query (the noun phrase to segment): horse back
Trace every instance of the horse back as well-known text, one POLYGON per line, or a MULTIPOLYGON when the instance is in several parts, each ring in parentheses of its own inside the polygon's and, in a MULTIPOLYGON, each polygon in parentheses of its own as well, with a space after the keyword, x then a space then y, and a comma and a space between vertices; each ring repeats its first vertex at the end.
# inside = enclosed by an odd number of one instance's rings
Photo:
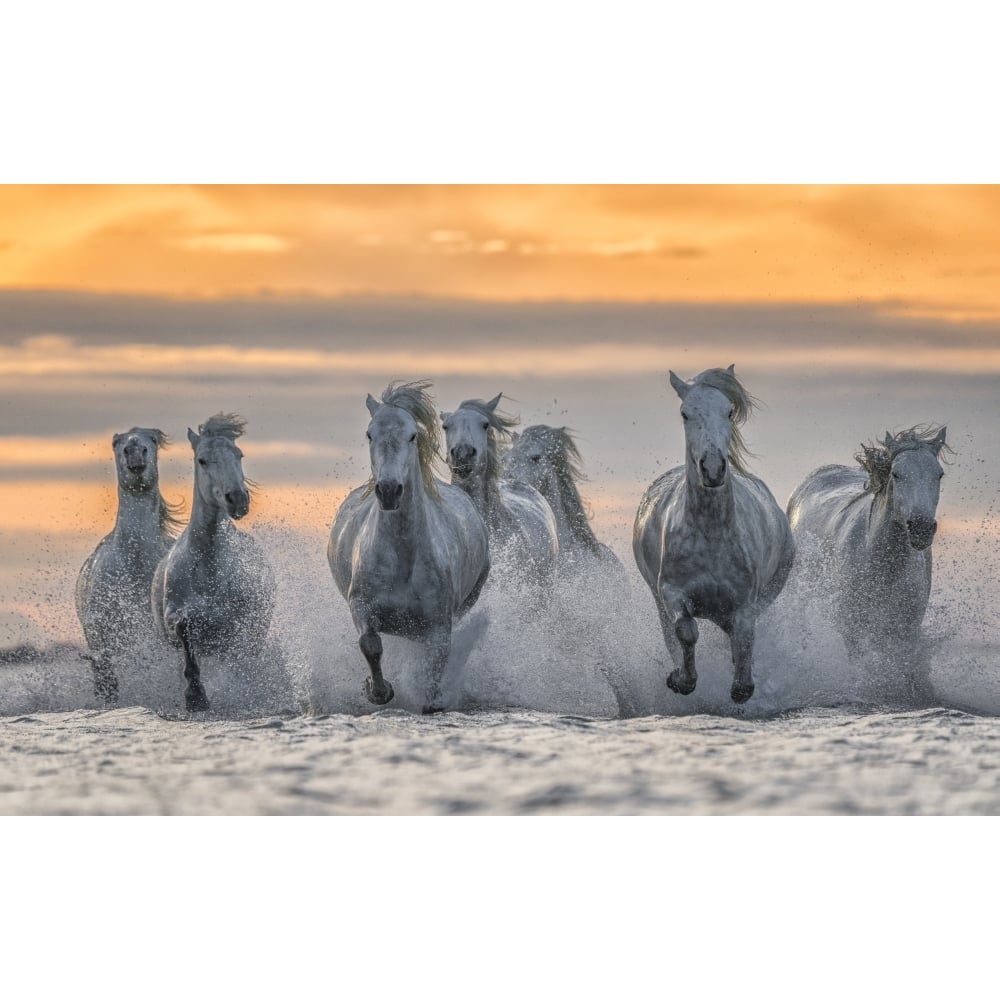
POLYGON ((533 557, 553 562, 558 556, 559 549, 557 524, 550 504, 538 490, 528 484, 514 480, 502 480, 499 484, 501 501, 513 524, 524 538, 533 557))
POLYGON ((682 466, 678 466, 662 474, 648 487, 640 501, 633 529, 633 550, 637 565, 643 577, 650 586, 655 588, 659 572, 662 553, 662 537, 669 509, 677 504, 684 481, 686 469, 682 466))
POLYGON ((868 506, 862 502, 865 496, 865 475, 862 470, 842 465, 826 465, 812 471, 792 493, 787 506, 787 515, 794 537, 809 533, 820 539, 835 540, 856 532, 859 525, 863 525, 868 506))

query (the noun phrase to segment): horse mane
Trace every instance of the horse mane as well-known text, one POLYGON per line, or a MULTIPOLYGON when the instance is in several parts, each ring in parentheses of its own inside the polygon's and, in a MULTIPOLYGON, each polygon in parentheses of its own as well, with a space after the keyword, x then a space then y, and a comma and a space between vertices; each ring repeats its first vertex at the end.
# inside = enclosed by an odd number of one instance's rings
MULTIPOLYGON (((433 383, 429 380, 419 380, 411 382, 391 382, 381 394, 381 403, 402 409, 413 417, 418 427, 417 447, 419 464, 425 488, 434 499, 439 499, 440 495, 435 483, 434 462, 440 457, 441 437, 438 427, 435 401, 428 391, 433 383)), ((374 481, 370 481, 370 488, 374 490, 374 481)))
POLYGON ((175 539, 184 527, 184 522, 181 517, 184 507, 183 500, 174 503, 168 502, 160 493, 159 498, 159 514, 160 528, 175 539))
POLYGON ((722 368, 711 368, 700 373, 691 380, 691 385, 704 385, 722 392, 733 406, 732 427, 728 458, 729 463, 736 472, 745 476, 752 475, 748 467, 748 460, 754 456, 747 447, 740 428, 748 420, 754 409, 760 405, 758 400, 749 393, 732 371, 722 368))
POLYGON ((115 435, 116 439, 137 433, 141 433, 150 436, 154 441, 158 448, 166 448, 173 443, 172 439, 164 432, 157 428, 151 428, 134 426, 121 435, 115 435))
POLYGON ((921 424, 894 433, 886 431, 886 441, 881 444, 873 442, 868 444, 862 443, 860 452, 856 453, 854 457, 868 477, 865 484, 865 490, 875 495, 881 494, 887 486, 893 461, 901 452, 923 448, 933 451, 936 458, 942 452, 954 455, 954 450, 946 443, 942 442, 936 451, 934 440, 941 431, 941 425, 921 424))
POLYGON ((237 414, 233 413, 224 413, 220 411, 198 427, 199 435, 223 437, 233 441, 244 434, 246 426, 246 420, 237 414))
POLYGON ((486 419, 489 425, 487 436, 487 451, 486 480, 492 482, 500 477, 502 469, 502 458, 501 445, 506 445, 509 441, 512 430, 519 422, 519 418, 494 408, 490 409, 487 401, 480 399, 468 399, 461 402, 458 409, 471 409, 486 419))
POLYGON ((587 479, 582 467, 582 457, 571 430, 565 426, 557 428, 546 425, 533 425, 524 429, 521 435, 521 440, 535 441, 541 444, 546 455, 551 459, 563 507, 570 525, 573 536, 586 547, 595 552, 600 551, 600 544, 593 531, 577 483, 587 479))

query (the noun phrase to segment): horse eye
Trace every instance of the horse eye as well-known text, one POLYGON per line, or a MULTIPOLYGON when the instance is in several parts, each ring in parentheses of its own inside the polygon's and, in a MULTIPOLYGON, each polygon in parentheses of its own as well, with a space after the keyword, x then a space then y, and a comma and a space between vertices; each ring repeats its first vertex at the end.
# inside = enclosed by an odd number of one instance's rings
POLYGON ((688 421, 689 417, 688 413, 682 412, 682 418, 684 421, 688 421))
POLYGON ((483 422, 482 425, 482 429, 484 430, 488 430, 489 426, 489 422, 483 422))
POLYGON ((899 476, 898 472, 894 471, 893 471, 891 475, 894 480, 898 480, 899 476))
POLYGON ((732 419, 734 415, 734 410, 730 409, 728 416, 729 419, 732 419))
POLYGON ((417 433, 415 432, 414 432, 410 439, 411 443, 416 441, 417 437, 417 433))
POLYGON ((940 471, 939 474, 939 479, 943 478, 944 476, 945 475, 943 471, 940 471))
POLYGON ((198 464, 203 467, 207 466, 207 461, 203 458, 199 458, 198 460, 198 464))
POLYGON ((372 439, 371 432, 367 431, 366 432, 366 437, 370 442, 372 439))

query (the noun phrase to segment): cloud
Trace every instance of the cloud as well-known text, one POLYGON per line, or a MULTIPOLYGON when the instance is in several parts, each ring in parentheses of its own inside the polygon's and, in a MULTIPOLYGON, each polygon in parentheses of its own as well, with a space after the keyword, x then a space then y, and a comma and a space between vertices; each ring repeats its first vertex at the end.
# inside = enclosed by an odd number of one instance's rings
POLYGON ((181 239, 179 243, 187 250, 197 252, 208 252, 228 254, 271 254, 288 252, 292 246, 292 242, 282 237, 266 233, 233 233, 202 234, 181 239))

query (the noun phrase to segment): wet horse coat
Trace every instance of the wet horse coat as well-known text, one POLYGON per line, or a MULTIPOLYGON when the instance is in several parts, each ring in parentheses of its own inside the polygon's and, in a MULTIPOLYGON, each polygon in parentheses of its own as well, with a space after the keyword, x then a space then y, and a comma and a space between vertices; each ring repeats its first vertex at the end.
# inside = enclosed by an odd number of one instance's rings
POLYGON ((242 657, 255 657, 263 647, 273 613, 275 576, 256 540, 232 522, 248 514, 251 498, 242 468, 243 454, 234 441, 244 433, 245 421, 233 414, 218 414, 199 427, 199 432, 187 431, 194 454, 195 478, 191 519, 169 554, 158 564, 151 590, 154 619, 165 638, 184 653, 185 700, 188 711, 203 711, 211 707, 201 679, 200 657, 204 654, 228 653, 242 657))
POLYGON ((710 620, 729 634, 735 671, 730 697, 739 704, 749 699, 755 690, 752 672, 756 619, 782 591, 794 558, 794 545, 787 518, 764 483, 745 469, 746 452, 739 429, 752 410, 753 401, 730 368, 703 371, 688 384, 670 372, 671 384, 681 399, 686 441, 686 463, 665 473, 650 485, 640 503, 633 531, 633 548, 637 564, 655 599, 666 644, 675 665, 666 682, 676 693, 689 694, 696 688, 695 647, 699 635, 696 617, 710 620))
POLYGON ((461 488, 471 499, 486 524, 494 559, 494 572, 502 559, 502 572, 526 576, 531 583, 551 584, 557 567, 559 552, 558 530, 552 510, 543 496, 530 484, 503 477, 499 448, 501 438, 508 436, 516 420, 499 412, 500 394, 488 402, 478 399, 464 400, 455 412, 442 412, 441 418, 446 437, 446 452, 454 486, 461 488))
POLYGON ((931 547, 937 528, 936 512, 943 470, 938 457, 945 446, 945 428, 912 428, 894 435, 887 433, 881 445, 865 445, 857 457, 860 466, 827 465, 812 471, 796 489, 788 502, 788 515, 794 535, 801 547, 808 537, 817 541, 821 558, 816 572, 833 597, 834 621, 852 660, 858 660, 870 649, 902 669, 915 694, 926 699, 931 693, 926 663, 918 653, 921 627, 931 591, 932 567, 931 547))
POLYGON ((437 479, 432 472, 439 439, 433 401, 427 392, 429 382, 390 385, 379 400, 367 398, 372 479, 352 492, 337 510, 326 551, 334 581, 348 603, 370 673, 364 685, 370 702, 382 706, 394 697, 393 687, 383 674, 381 632, 421 642, 430 659, 431 685, 425 712, 443 708, 441 682, 450 652, 453 623, 475 603, 491 569, 487 529, 471 501, 460 489, 437 479))
POLYGON ((81 568, 75 588, 75 605, 89 649, 87 656, 93 666, 95 695, 109 705, 118 702, 119 686, 112 661, 136 648, 144 638, 154 633, 149 599, 150 587, 156 567, 172 546, 178 525, 176 508, 166 502, 159 490, 158 451, 167 445, 167 437, 159 429, 135 427, 112 438, 118 482, 118 507, 114 529, 100 543, 81 568))

